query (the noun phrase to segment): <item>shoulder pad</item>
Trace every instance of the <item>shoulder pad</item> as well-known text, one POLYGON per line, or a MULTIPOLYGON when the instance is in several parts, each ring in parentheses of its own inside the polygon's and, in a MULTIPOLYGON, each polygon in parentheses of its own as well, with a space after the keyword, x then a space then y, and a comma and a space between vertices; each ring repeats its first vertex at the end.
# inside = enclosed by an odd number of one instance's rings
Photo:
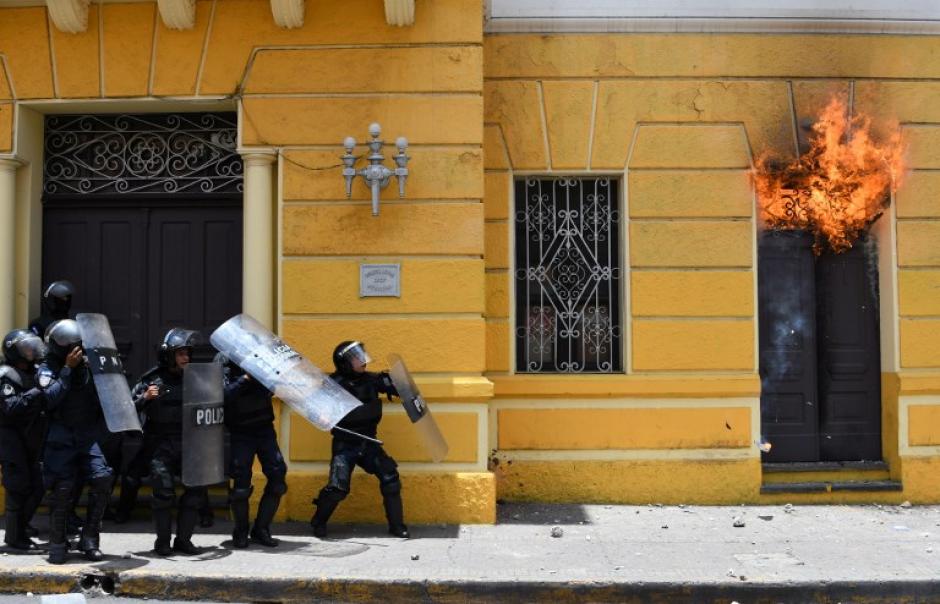
POLYGON ((17 389, 23 389, 22 379, 19 373, 15 368, 8 365, 0 365, 0 394, 7 396, 14 394, 17 389))
POLYGON ((154 366, 149 369, 141 376, 141 380, 152 376, 156 374, 160 371, 161 367, 158 365, 159 366, 154 366))

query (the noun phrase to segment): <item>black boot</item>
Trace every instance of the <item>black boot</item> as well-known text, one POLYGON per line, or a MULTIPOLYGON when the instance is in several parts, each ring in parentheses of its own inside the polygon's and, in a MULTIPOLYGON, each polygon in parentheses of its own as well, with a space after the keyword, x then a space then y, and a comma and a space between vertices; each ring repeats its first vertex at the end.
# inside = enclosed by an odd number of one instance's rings
POLYGON ((214 524, 214 515, 210 503, 208 495, 208 490, 202 497, 202 499, 198 509, 199 526, 203 528, 211 528, 214 524))
POLYGON ((383 501, 390 534, 397 537, 409 539, 410 535, 406 526, 403 521, 403 506, 400 492, 383 494, 383 501))
POLYGON ((192 497, 184 493, 181 499, 177 514, 177 536, 173 544, 173 551, 187 555, 196 555, 202 551, 191 542, 197 520, 198 514, 196 505, 193 506, 192 497))
POLYGON ((161 556, 170 556, 173 552, 171 544, 172 521, 170 507, 164 508, 153 508, 152 513, 155 527, 156 537, 154 545, 154 552, 161 556))
POLYGON ((48 561, 53 564, 62 564, 66 562, 68 546, 67 531, 67 520, 72 503, 72 491, 73 487, 72 483, 59 482, 54 484, 50 494, 49 508, 50 518, 50 533, 48 561))
POLYGON ((137 501, 140 482, 138 479, 124 476, 121 481, 121 486, 119 499, 114 516, 114 522, 118 524, 125 524, 130 518, 137 501))
POLYGON ((319 538, 323 538, 327 536, 327 522, 344 496, 338 496, 332 492, 324 490, 320 494, 313 502, 317 507, 315 513, 311 519, 310 523, 313 529, 313 535, 319 538))
POLYGON ((279 543, 277 539, 272 538, 270 531, 270 527, 278 508, 282 495, 274 489, 266 488, 259 503, 258 512, 251 533, 252 540, 266 547, 276 547, 279 543))
POLYGON ((5 531, 4 542, 10 548, 25 553, 33 553, 38 550, 38 546, 29 537, 26 531, 26 524, 23 511, 18 497, 11 496, 8 492, 7 496, 5 516, 5 531))
POLYGON ((92 479, 89 486, 87 513, 87 518, 83 525, 79 548, 84 554, 85 558, 91 561, 100 561, 104 558, 100 548, 100 531, 102 520, 109 504, 109 498, 113 479, 111 475, 92 479))
POLYGON ((37 537, 40 532, 30 524, 38 508, 42 501, 45 492, 41 485, 41 480, 33 491, 26 499, 23 505, 23 520, 25 524, 24 533, 28 538, 37 537))
POLYGON ((68 543, 62 543, 60 544, 49 544, 48 562, 55 565, 63 564, 68 560, 68 543))
POLYGON ((249 499, 253 488, 243 489, 232 489, 230 496, 230 505, 234 522, 233 539, 233 544, 235 548, 243 549, 249 547, 249 499))

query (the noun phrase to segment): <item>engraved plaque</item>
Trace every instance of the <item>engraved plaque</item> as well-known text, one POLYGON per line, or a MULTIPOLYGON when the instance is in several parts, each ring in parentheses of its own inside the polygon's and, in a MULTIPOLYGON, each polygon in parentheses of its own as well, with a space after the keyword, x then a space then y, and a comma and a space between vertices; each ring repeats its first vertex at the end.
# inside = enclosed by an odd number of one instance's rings
POLYGON ((400 297, 400 264, 360 264, 360 297, 400 297))

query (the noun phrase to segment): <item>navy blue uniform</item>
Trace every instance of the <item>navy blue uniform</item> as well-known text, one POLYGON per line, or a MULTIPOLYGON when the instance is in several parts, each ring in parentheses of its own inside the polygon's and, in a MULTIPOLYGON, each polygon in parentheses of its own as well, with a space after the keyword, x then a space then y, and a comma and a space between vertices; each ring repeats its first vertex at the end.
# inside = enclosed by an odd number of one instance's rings
MULTIPOLYGON (((324 535, 326 523, 337 506, 349 493, 352 472, 357 465, 378 478, 390 531, 394 534, 407 534, 403 521, 401 494, 401 484, 396 461, 378 444, 333 428, 332 456, 328 483, 320 492, 314 502, 318 508, 311 521, 315 534, 324 535)), ((336 426, 374 438, 377 434, 377 428, 382 416, 382 405, 380 395, 399 396, 388 374, 367 372, 358 373, 336 372, 329 376, 363 403, 342 419, 336 426)))
POLYGON ((278 543, 270 537, 270 525, 279 506, 280 499, 287 490, 286 478, 287 466, 278 445, 273 423, 274 419, 271 393, 257 381, 249 378, 239 367, 229 363, 224 366, 225 390, 225 422, 230 434, 231 450, 231 461, 229 471, 232 482, 230 493, 230 502, 235 522, 233 537, 236 546, 245 547, 248 533, 248 501, 253 489, 251 484, 253 463, 256 455, 267 480, 251 535, 254 540, 265 545, 272 546, 278 543))
POLYGON ((38 384, 45 394, 50 421, 43 459, 45 485, 51 491, 50 512, 50 551, 52 556, 56 550, 63 551, 66 546, 66 518, 72 507, 72 493, 76 479, 83 478, 89 485, 89 502, 86 521, 83 527, 80 548, 84 551, 98 550, 101 520, 107 507, 114 473, 104 457, 101 444, 108 435, 96 389, 89 369, 83 363, 72 370, 56 358, 50 356, 39 368, 37 375, 38 384))
MULTIPOLYGON (((152 488, 152 509, 157 539, 155 549, 166 552, 169 547, 171 532, 171 510, 176 502, 175 481, 182 474, 182 425, 183 379, 181 374, 159 366, 145 374, 134 388, 134 394, 146 416, 143 449, 146 453, 144 459, 149 458, 150 479, 152 488), (141 397, 150 385, 156 385, 160 392, 158 397, 148 402, 141 397)), ((185 487, 177 508, 177 546, 183 550, 192 549, 191 538, 195 528, 199 507, 207 493, 206 487, 185 487)))
POLYGON ((41 501, 44 491, 41 469, 41 454, 46 431, 45 398, 40 390, 35 387, 34 373, 6 365, 0 365, 0 467, 2 471, 2 485, 5 490, 5 507, 6 521, 4 542, 15 549, 31 549, 32 545, 27 535, 27 526, 41 501))

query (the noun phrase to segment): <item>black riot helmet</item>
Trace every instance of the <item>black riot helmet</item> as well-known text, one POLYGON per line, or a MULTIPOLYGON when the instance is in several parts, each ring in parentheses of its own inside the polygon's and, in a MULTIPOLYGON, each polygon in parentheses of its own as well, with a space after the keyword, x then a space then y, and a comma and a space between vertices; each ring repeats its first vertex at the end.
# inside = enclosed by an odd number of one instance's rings
POLYGON ((352 363, 353 358, 357 360, 364 366, 372 360, 366 351, 363 343, 358 341, 343 341, 334 349, 333 356, 333 362, 337 372, 346 375, 351 375, 355 373, 352 363))
POLYGON ((51 324, 46 331, 45 340, 50 355, 60 360, 64 360, 74 347, 81 345, 82 340, 80 330, 77 322, 71 319, 62 319, 51 324))
POLYGON ((161 367, 168 368, 173 368, 175 365, 175 352, 182 349, 191 349, 200 342, 200 337, 198 332, 181 328, 173 328, 168 331, 159 347, 158 356, 158 363, 161 367))
POLYGON ((63 280, 58 280, 47 285, 42 294, 42 303, 45 314, 60 319, 66 318, 71 307, 72 297, 74 293, 74 287, 69 281, 63 280))
POLYGON ((2 345, 4 358, 9 365, 16 366, 23 364, 31 365, 39 363, 44 357, 46 353, 46 347, 41 339, 29 330, 17 329, 10 332, 4 337, 2 345))

